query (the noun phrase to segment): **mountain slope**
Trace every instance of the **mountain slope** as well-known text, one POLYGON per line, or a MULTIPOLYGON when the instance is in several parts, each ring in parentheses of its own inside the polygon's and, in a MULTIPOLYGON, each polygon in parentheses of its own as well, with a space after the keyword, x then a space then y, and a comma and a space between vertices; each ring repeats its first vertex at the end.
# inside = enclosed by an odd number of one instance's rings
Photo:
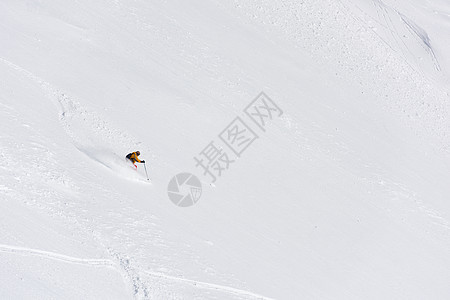
MULTIPOLYGON (((1 147, 0 190, 1 203, 0 242, 2 298, 209 299, 319 299, 399 298, 404 299, 448 299, 450 229, 448 133, 448 66, 445 40, 435 41, 450 29, 430 21, 431 4, 418 12, 411 3, 373 1, 370 6, 358 1, 207 2, 81 1, 67 3, 52 0, 37 2, 6 1, 0 4, 0 80, 1 147), (182 172, 194 173, 202 182, 203 191, 198 204, 188 208, 177 207, 168 199, 167 186, 173 176, 182 172), (234 160, 213 185, 194 160, 213 141, 234 160), (259 136, 238 158, 225 144, 218 135, 238 116, 259 136), (262 90, 282 111, 261 130, 243 111, 262 90), (136 172, 123 160, 126 153, 137 150, 146 161, 152 184, 147 183, 141 164, 136 172)), ((440 15, 445 16, 450 8, 442 3, 440 15)), ((444 16, 441 25, 449 23, 444 16)))

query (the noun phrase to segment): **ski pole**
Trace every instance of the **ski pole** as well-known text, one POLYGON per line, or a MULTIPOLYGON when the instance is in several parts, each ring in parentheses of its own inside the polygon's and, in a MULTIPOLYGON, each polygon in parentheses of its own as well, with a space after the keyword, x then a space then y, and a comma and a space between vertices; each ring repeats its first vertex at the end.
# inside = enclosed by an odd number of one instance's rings
POLYGON ((149 179, 147 171, 146 166, 146 165, 144 162, 144 168, 146 173, 147 179, 148 181, 149 179))

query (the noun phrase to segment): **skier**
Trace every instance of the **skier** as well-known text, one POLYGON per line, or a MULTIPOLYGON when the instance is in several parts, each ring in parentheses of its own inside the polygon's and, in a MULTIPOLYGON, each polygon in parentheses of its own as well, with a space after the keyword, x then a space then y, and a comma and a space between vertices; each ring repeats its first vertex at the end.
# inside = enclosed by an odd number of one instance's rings
POLYGON ((131 161, 136 168, 138 167, 134 164, 137 162, 141 163, 145 163, 145 160, 141 160, 137 157, 140 155, 140 151, 135 151, 137 152, 133 152, 126 155, 126 158, 131 161))

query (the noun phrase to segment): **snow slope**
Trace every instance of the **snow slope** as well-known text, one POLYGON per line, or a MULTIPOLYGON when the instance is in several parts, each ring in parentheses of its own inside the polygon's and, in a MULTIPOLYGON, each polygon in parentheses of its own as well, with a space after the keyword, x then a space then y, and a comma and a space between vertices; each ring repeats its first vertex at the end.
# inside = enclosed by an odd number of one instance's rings
POLYGON ((0 2, 0 206, 0 298, 34 299, 448 299, 450 270, 449 137, 449 61, 450 6, 445 1, 361 0, 321 1, 146 1, 142 0, 90 1, 5 1, 0 2), (237 115, 249 122, 242 110, 263 90, 284 112, 269 123, 265 131, 254 128, 259 137, 213 184, 193 160, 237 115), (175 206, 167 196, 167 184, 179 172, 190 172, 201 178, 203 189, 200 201, 189 209, 175 206), (151 183, 147 182, 141 164, 136 172, 122 159, 128 152, 140 150, 147 163, 151 183))

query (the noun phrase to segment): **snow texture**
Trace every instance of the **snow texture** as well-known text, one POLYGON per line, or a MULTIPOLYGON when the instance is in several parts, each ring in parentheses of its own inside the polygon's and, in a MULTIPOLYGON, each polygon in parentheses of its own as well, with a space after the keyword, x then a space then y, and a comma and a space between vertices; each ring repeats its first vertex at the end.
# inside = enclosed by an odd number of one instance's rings
POLYGON ((0 299, 450 299, 450 255, 450 95, 450 6, 448 1, 373 0, 191 1, 100 0, 96 1, 8 1, 0 1, 0 299), (241 117, 259 137, 213 182, 193 160, 237 117, 241 117), (193 173, 202 181, 201 199, 192 207, 178 207, 170 201, 166 190, 172 177, 183 172, 193 173), (263 91, 283 112, 262 130, 250 122, 243 109, 263 91), (151 183, 147 179, 142 163, 136 169, 124 157, 137 149, 145 160, 151 183))

